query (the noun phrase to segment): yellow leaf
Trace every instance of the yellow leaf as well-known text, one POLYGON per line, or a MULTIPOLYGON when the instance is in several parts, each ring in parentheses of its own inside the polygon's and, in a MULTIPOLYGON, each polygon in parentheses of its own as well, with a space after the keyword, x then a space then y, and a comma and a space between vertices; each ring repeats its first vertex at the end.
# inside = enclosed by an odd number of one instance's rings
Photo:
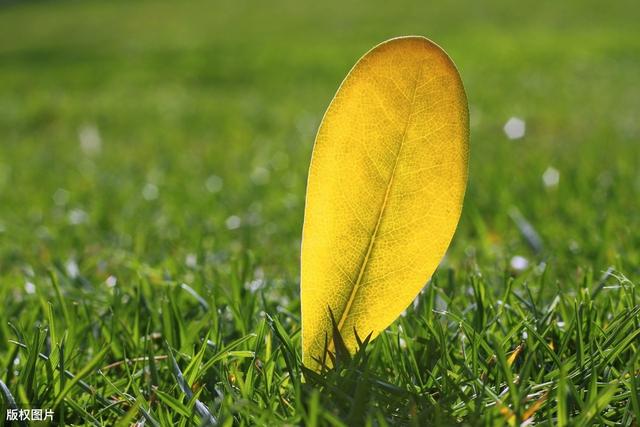
POLYGON ((521 352, 523 348, 523 344, 521 344, 516 347, 516 348, 511 354, 508 358, 507 361, 508 365, 511 366, 514 364, 517 358, 521 352))
POLYGON ((524 413, 522 417, 523 420, 526 421, 533 417, 546 401, 548 397, 549 392, 545 391, 540 398, 533 403, 524 413))
POLYGON ((406 309, 433 273, 447 249, 459 219, 467 180, 468 160, 468 108, 463 86, 454 64, 442 49, 425 38, 413 36, 393 39, 378 45, 359 60, 343 82, 325 114, 316 138, 308 178, 301 258, 302 345, 304 364, 317 370, 316 358, 322 358, 326 338, 331 343, 332 331, 330 309, 349 350, 353 352, 357 346, 354 329, 362 339, 370 333, 375 337, 406 309))

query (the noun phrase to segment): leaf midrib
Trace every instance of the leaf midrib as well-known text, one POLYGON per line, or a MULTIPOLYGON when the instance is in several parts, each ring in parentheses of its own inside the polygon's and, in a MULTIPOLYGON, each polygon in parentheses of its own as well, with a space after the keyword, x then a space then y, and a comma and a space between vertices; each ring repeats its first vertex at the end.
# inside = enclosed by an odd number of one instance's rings
POLYGON ((384 198, 380 208, 375 227, 370 239, 366 254, 361 264, 357 278, 351 290, 351 292, 337 326, 338 331, 342 334, 342 329, 348 317, 354 301, 361 286, 361 282, 367 267, 369 259, 375 243, 377 235, 387 204, 394 179, 399 159, 406 140, 407 132, 412 119, 413 112, 418 85, 423 71, 423 64, 420 64, 416 77, 413 88, 409 111, 399 147, 395 159, 393 168, 386 189, 384 198))

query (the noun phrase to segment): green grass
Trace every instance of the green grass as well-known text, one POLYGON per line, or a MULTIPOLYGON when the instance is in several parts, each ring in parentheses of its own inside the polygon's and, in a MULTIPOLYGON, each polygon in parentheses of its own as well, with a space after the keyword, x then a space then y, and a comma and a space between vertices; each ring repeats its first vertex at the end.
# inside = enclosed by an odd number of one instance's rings
POLYGON ((640 35, 637 2, 565 1, 526 5, 515 2, 366 3, 328 2, 144 2, 0 2, 0 301, 0 415, 14 401, 19 407, 54 408, 60 425, 204 425, 208 420, 223 425, 490 425, 519 424, 529 417, 539 425, 637 425, 640 408, 640 310, 638 288, 640 277, 640 35), (378 42, 402 34, 423 34, 441 44, 458 64, 470 98, 472 145, 469 186, 460 225, 447 256, 430 284, 404 316, 352 360, 340 357, 335 371, 303 377, 299 351, 299 247, 306 175, 315 129, 338 84, 358 57, 378 42), (522 140, 508 141, 501 128, 511 115, 525 118, 528 132, 522 140), (541 177, 550 165, 561 173, 558 186, 546 188, 541 177), (524 271, 510 267, 514 255, 529 260, 524 271), (101 149, 90 149, 97 131, 101 149), (533 242, 531 228, 542 243, 533 242))

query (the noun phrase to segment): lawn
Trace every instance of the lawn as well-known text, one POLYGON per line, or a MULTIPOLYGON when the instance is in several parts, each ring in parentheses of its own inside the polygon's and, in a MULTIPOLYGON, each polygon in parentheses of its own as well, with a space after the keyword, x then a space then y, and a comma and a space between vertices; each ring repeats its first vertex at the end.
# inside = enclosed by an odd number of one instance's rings
POLYGON ((0 301, 0 425, 8 408, 54 409, 56 425, 345 425, 519 425, 527 420, 539 425, 637 425, 640 412, 640 77, 640 6, 636 1, 494 2, 325 2, 169 1, 0 1, 0 301), (444 47, 457 64, 468 93, 471 122, 470 176, 463 214, 451 247, 430 283, 401 318, 351 360, 342 359, 335 370, 316 377, 300 364, 299 254, 307 170, 316 128, 338 85, 358 57, 383 39, 406 34, 423 34, 444 47), (512 116, 526 121, 524 138, 510 140, 502 128, 512 116))

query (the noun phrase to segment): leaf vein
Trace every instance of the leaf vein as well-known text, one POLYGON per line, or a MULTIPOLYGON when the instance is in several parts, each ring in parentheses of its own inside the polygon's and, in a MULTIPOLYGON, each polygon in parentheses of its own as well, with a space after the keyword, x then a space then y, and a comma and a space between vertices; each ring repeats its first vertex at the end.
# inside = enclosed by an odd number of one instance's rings
POLYGON ((418 84, 422 76, 424 64, 421 64, 416 76, 410 106, 410 111, 407 118, 402 135, 400 145, 397 151, 393 168, 387 186, 384 198, 379 212, 376 224, 370 239, 366 254, 361 264, 357 278, 344 309, 341 314, 337 327, 338 331, 342 332, 342 329, 351 309, 356 296, 358 292, 376 239, 389 197, 391 188, 394 181, 395 174, 399 160, 413 116, 413 109, 416 99, 416 95, 418 91, 418 84))

